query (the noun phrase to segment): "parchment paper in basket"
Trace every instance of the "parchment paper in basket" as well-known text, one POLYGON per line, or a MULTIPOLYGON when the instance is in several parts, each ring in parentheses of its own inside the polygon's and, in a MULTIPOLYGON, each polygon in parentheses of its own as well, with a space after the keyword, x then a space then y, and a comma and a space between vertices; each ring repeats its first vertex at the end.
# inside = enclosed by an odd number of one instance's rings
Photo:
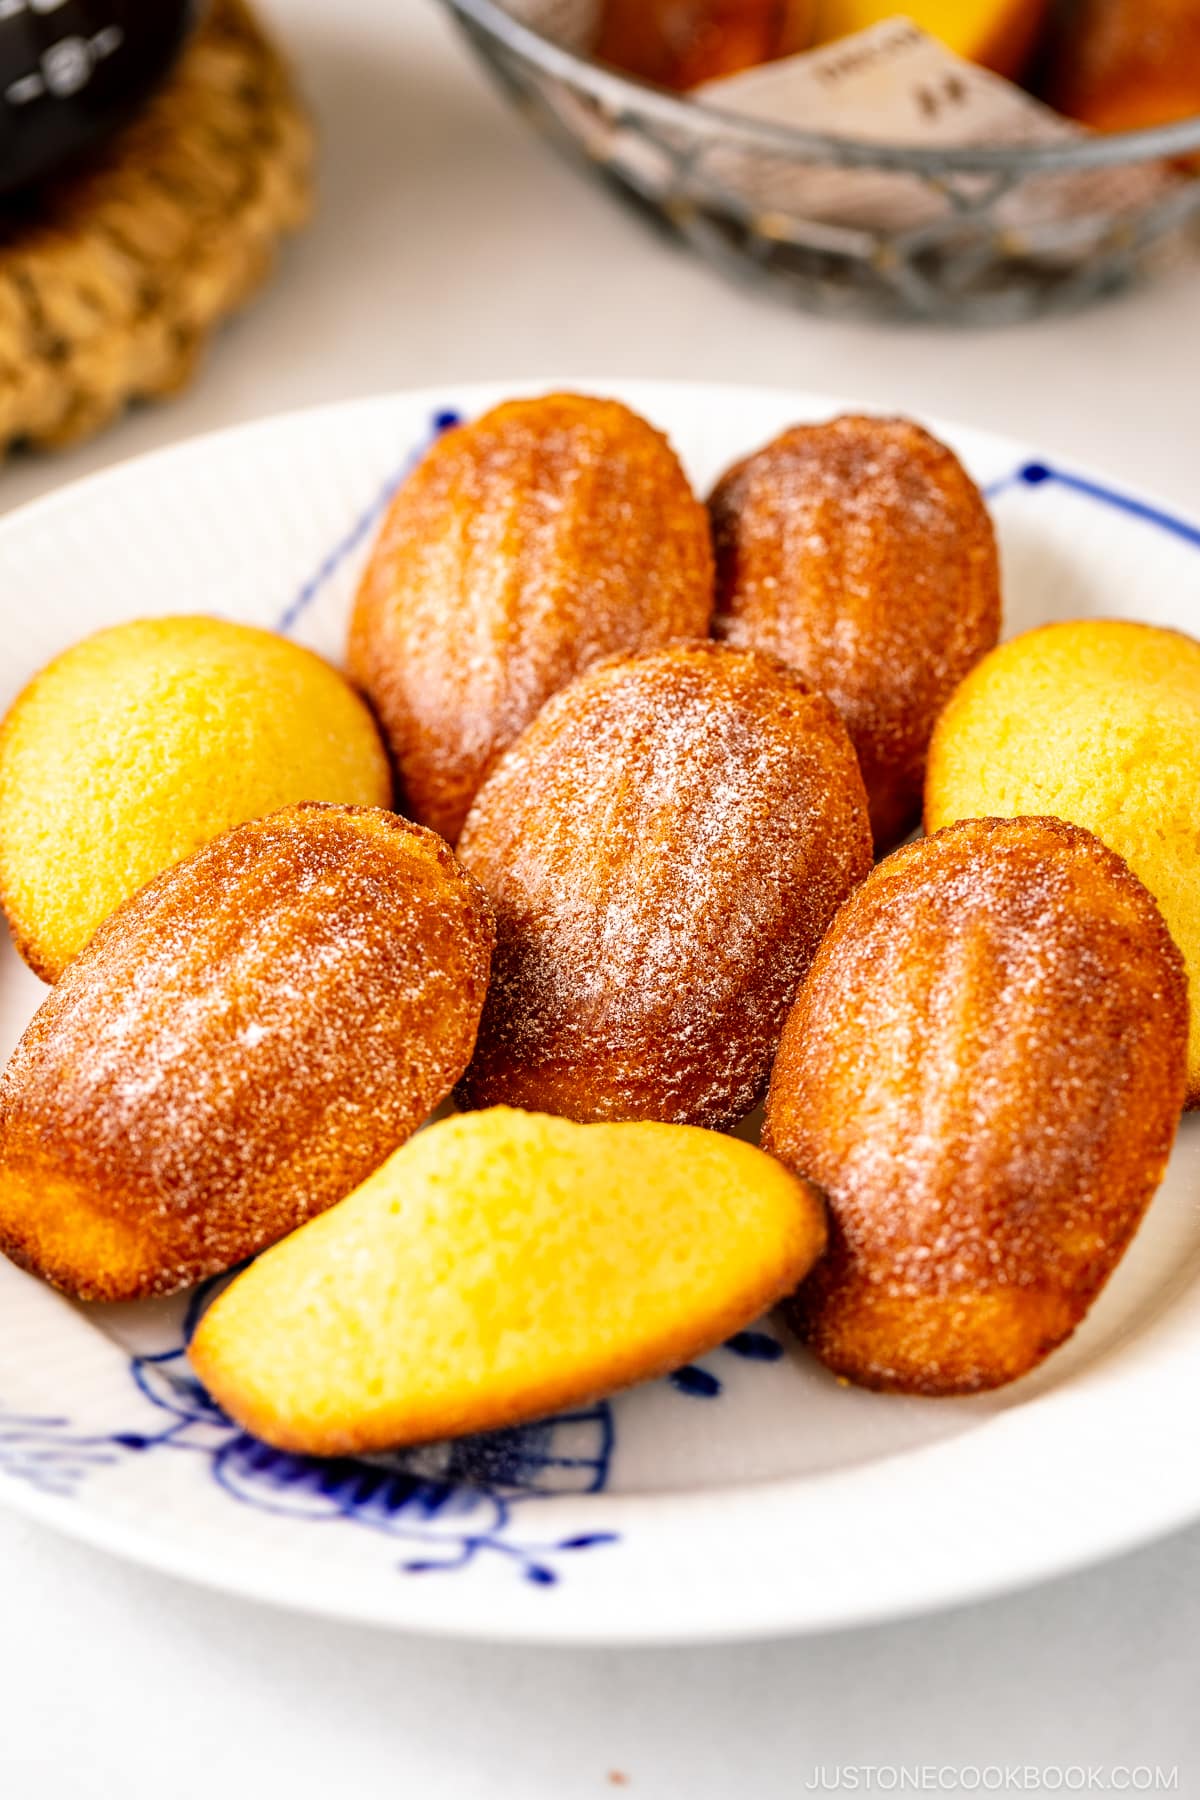
MULTIPOLYGON (((970 145, 1033 146, 1071 142, 1088 134, 1013 84, 959 57, 907 20, 899 17, 808 52, 706 85, 694 96, 726 111, 852 140, 948 149, 970 145)), ((845 168, 749 150, 715 136, 702 147, 687 145, 687 182, 698 198, 719 201, 722 194, 759 215, 779 215, 837 227, 893 233, 927 226, 995 193, 995 176, 958 174, 932 179, 899 171, 845 168)), ((1016 239, 1037 239, 1039 255, 1050 253, 1069 263, 1090 253, 1099 237, 1113 230, 1113 214, 1134 214, 1161 196, 1178 178, 1161 162, 1089 171, 1026 176, 989 206, 989 224, 1016 239)), ((647 193, 678 179, 678 160, 668 169, 672 145, 669 128, 656 133, 665 148, 605 120, 581 101, 572 122, 596 155, 647 193)), ((510 10, 534 27, 582 52, 594 40, 600 0, 510 0, 510 10)))

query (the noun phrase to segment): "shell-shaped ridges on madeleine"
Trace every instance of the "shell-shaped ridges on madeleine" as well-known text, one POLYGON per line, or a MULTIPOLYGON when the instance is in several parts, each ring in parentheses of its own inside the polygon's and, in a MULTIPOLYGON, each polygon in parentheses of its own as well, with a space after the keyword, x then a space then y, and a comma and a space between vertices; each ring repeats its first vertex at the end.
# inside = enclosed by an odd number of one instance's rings
POLYGON ((677 646, 597 667, 551 701, 496 769, 476 801, 460 842, 460 855, 490 894, 497 915, 498 946, 492 987, 466 1092, 474 1104, 515 1103, 580 1118, 646 1118, 705 1125, 729 1124, 751 1109, 761 1094, 784 1017, 818 942, 841 902, 870 867, 870 837, 862 783, 847 735, 831 706, 791 672, 770 659, 708 643, 677 646))
POLYGON ((666 438, 618 402, 571 395, 512 401, 439 439, 394 499, 360 587, 351 630, 351 667, 374 704, 393 749, 410 813, 455 842, 474 794, 496 759, 554 693, 597 659, 708 632, 713 602, 713 563, 707 518, 666 438))
POLYGON ((341 1198, 411 1134, 448 1093, 470 1057, 488 978, 493 927, 485 897, 435 836, 383 811, 306 804, 236 828, 150 883, 105 923, 38 1012, 0 1083, 0 1246, 66 1290, 93 1299, 167 1292, 237 1263, 341 1198))
POLYGON ((1188 1105, 1200 1106, 1200 847, 1195 796, 1200 784, 1200 641, 1183 633, 1134 621, 1093 619, 1055 622, 1013 638, 984 659, 957 691, 939 720, 931 747, 926 794, 926 826, 931 831, 962 817, 1049 814, 1085 827, 1123 857, 1155 897, 1189 969, 1193 995, 1188 1105))
POLYGON ((918 817, 926 753, 935 719, 959 682, 998 638, 1001 619, 1000 572, 994 530, 983 496, 953 452, 917 424, 904 419, 845 416, 825 424, 796 426, 726 472, 709 500, 717 555, 717 637, 780 656, 833 702, 847 725, 862 767, 878 847, 889 848, 918 817))
POLYGON ((843 909, 818 953, 786 1026, 768 1100, 765 1145, 828 1192, 833 1224, 831 1255, 799 1296, 796 1315, 805 1336, 836 1370, 871 1385, 930 1392, 970 1391, 1013 1379, 1071 1333, 1123 1254, 1165 1169, 1183 1100, 1188 1006, 1182 960, 1151 897, 1123 863, 1088 833, 1051 819, 970 820, 899 852, 882 864, 843 909))

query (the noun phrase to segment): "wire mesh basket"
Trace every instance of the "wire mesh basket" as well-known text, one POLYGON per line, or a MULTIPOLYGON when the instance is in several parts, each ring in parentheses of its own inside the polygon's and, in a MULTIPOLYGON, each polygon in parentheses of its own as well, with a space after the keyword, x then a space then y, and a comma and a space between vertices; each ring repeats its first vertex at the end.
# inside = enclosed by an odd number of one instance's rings
POLYGON ((1004 323, 1081 305, 1117 290, 1176 251, 1200 213, 1199 118, 1153 129, 1035 145, 932 148, 845 138, 756 120, 654 88, 571 52, 521 23, 494 0, 444 0, 484 64, 533 125, 648 218, 729 275, 759 284, 808 310, 983 325, 1004 323), (866 225, 813 215, 798 197, 837 170, 917 183, 925 202, 916 221, 866 225), (1049 180, 1076 176, 1077 207, 1066 217, 1035 204, 1049 180), (1113 172, 1146 176, 1133 203, 1113 172))

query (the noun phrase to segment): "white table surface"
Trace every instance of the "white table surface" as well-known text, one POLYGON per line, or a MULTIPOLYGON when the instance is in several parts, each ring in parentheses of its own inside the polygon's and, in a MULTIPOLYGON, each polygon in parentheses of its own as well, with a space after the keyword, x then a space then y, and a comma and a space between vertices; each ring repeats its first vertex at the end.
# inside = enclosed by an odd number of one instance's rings
MULTIPOLYGON (((935 1765, 941 1792, 971 1791, 973 1768, 1039 1765, 1054 1773, 1148 1764, 1178 1770, 1177 1793, 1200 1795, 1200 1527, 1086 1575, 958 1613, 820 1640, 714 1651, 559 1653, 422 1643, 265 1611, 127 1567, 0 1514, 0 1795, 5 1800, 272 1794, 349 1800, 356 1792, 492 1800, 574 1800, 627 1790, 639 1800, 781 1800, 808 1792, 820 1767, 882 1765, 875 1792, 894 1790, 902 1766, 935 1765)), ((270 0, 269 12, 289 38, 324 127, 323 205, 312 233, 289 254, 282 280, 221 341, 198 387, 175 405, 136 415, 99 442, 63 459, 27 461, 0 474, 0 508, 18 504, 74 476, 193 433, 296 405, 446 379, 630 375, 787 383, 844 392, 873 405, 948 415, 1029 438, 1049 452, 1092 461, 1195 510, 1200 426, 1200 261, 1136 295, 1074 319, 975 336, 814 321, 723 287, 545 155, 488 91, 429 0, 270 0)))

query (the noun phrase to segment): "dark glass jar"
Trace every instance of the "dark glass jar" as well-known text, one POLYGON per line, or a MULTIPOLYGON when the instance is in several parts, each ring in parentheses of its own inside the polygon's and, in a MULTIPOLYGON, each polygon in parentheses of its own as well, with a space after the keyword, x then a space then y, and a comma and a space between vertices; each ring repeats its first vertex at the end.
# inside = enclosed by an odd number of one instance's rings
POLYGON ((195 19, 199 0, 0 0, 0 192, 9 193, 39 179, 73 158, 122 121, 151 90, 168 68, 195 19))

